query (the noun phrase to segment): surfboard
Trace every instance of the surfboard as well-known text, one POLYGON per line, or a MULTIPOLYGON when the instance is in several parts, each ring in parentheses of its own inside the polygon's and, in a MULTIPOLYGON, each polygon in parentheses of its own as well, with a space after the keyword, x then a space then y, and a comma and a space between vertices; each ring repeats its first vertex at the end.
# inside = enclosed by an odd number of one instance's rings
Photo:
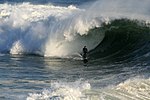
POLYGON ((84 64, 86 64, 88 62, 88 58, 86 54, 86 56, 81 53, 79 53, 80 57, 81 57, 84 64))
POLYGON ((86 58, 82 60, 84 61, 82 62, 87 63, 88 61, 88 59, 86 58))
POLYGON ((82 54, 83 62, 86 63, 88 62, 87 53, 86 55, 82 54))

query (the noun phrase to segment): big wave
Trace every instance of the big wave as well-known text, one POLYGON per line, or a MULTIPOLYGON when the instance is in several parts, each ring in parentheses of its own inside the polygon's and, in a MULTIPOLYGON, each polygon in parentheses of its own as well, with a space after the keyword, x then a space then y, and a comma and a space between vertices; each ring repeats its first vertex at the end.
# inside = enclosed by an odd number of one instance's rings
MULTIPOLYGON (((119 21, 116 22, 115 20, 125 18, 132 20, 135 19, 140 20, 144 20, 145 24, 139 25, 138 22, 131 27, 132 28, 136 27, 140 29, 137 31, 142 30, 138 35, 139 37, 143 37, 140 34, 149 33, 149 29, 147 29, 147 23, 149 23, 149 15, 148 10, 150 1, 146 0, 142 3, 138 0, 132 1, 128 0, 125 2, 122 0, 116 0, 115 2, 111 0, 106 1, 104 0, 100 0, 91 4, 87 4, 80 8, 75 6, 71 5, 67 7, 57 6, 51 4, 47 4, 43 5, 39 4, 37 5, 28 3, 10 4, 4 3, 6 4, 0 4, 0 53, 21 54, 35 54, 45 56, 54 56, 65 57, 69 55, 80 54, 83 46, 86 45, 90 51, 90 55, 94 58, 104 57, 109 56, 113 54, 117 51, 119 51, 120 47, 123 43, 116 45, 115 43, 119 42, 119 38, 127 38, 126 36, 131 34, 126 33, 127 31, 123 34, 121 34, 117 31, 121 30, 124 31, 130 28, 126 27, 114 26, 120 28, 118 30, 114 28, 112 30, 108 31, 107 27, 112 28, 115 22, 119 24, 119 21), (111 43, 115 45, 113 45, 111 46, 112 50, 103 54, 99 52, 108 51, 106 50, 111 43), (110 38, 109 43, 108 44, 103 41, 108 37, 110 38), (99 56, 97 57, 93 57, 98 50, 99 56), (110 42, 111 41, 118 41, 114 43, 110 42), (111 39, 111 35, 115 38, 111 39), (100 47, 101 50, 96 48, 100 47), (106 45, 103 48, 102 45, 106 45), (106 24, 106 26, 102 25, 106 24), (130 4, 132 5, 125 5, 130 4), (144 28, 142 31, 143 26, 144 28)), ((128 46, 135 36, 132 35, 128 42, 125 46, 128 46)), ((130 24, 129 20, 123 21, 122 22, 130 24)), ((136 33, 136 29, 134 32, 136 33)))

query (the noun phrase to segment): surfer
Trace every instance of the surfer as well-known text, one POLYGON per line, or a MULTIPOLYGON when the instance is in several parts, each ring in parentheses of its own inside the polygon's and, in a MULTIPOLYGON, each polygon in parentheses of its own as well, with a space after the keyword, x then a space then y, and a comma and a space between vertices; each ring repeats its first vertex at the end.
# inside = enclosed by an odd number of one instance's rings
POLYGON ((86 46, 84 46, 83 51, 83 56, 82 54, 83 60, 83 62, 86 63, 88 62, 87 57, 88 50, 86 46))

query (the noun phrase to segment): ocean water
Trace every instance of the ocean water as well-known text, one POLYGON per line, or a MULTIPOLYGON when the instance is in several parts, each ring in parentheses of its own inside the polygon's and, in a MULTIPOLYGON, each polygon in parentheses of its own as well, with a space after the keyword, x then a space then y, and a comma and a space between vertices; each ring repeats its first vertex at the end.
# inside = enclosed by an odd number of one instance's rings
POLYGON ((1 0, 0 3, 0 100, 150 100, 150 25, 149 0, 145 0, 142 2, 139 0, 96 0, 20 0, 13 0, 9 1, 1 0), (84 63, 82 59, 82 48, 86 45, 89 51, 88 54, 88 62, 84 63))

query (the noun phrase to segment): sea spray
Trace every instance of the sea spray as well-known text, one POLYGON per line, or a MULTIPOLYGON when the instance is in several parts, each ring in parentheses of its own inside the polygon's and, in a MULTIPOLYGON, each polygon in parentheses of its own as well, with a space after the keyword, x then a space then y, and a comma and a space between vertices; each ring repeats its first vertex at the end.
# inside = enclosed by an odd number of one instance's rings
POLYGON ((1 4, 1 23, 0 27, 1 33, 1 44, 2 44, 0 48, 2 53, 2 51, 10 52, 12 54, 39 54, 45 56, 63 56, 68 55, 74 53, 78 53, 84 45, 86 45, 91 49, 100 42, 98 41, 93 47, 93 42, 85 43, 87 42, 83 40, 79 41, 76 39, 78 35, 78 34, 82 36, 87 34, 89 29, 94 27, 99 24, 96 20, 91 17, 84 18, 84 14, 85 10, 83 9, 75 8, 77 7, 71 5, 67 7, 54 6, 49 4, 50 5, 35 5, 28 3, 23 3, 21 4, 1 4), (70 49, 74 43, 72 43, 76 41, 77 41, 73 49, 70 49), (79 43, 83 41, 83 45, 79 43), (30 9, 25 9, 28 8, 30 9))
POLYGON ((149 0, 145 0, 142 2, 139 0, 125 0, 127 1, 121 0, 106 0, 108 1, 104 0, 99 0, 97 1, 90 6, 87 6, 88 11, 86 12, 88 12, 88 16, 99 16, 97 17, 103 16, 104 18, 115 19, 122 18, 135 19, 148 21, 150 20, 149 16, 150 14, 148 9, 150 9, 150 5, 149 7, 150 2, 149 0))

